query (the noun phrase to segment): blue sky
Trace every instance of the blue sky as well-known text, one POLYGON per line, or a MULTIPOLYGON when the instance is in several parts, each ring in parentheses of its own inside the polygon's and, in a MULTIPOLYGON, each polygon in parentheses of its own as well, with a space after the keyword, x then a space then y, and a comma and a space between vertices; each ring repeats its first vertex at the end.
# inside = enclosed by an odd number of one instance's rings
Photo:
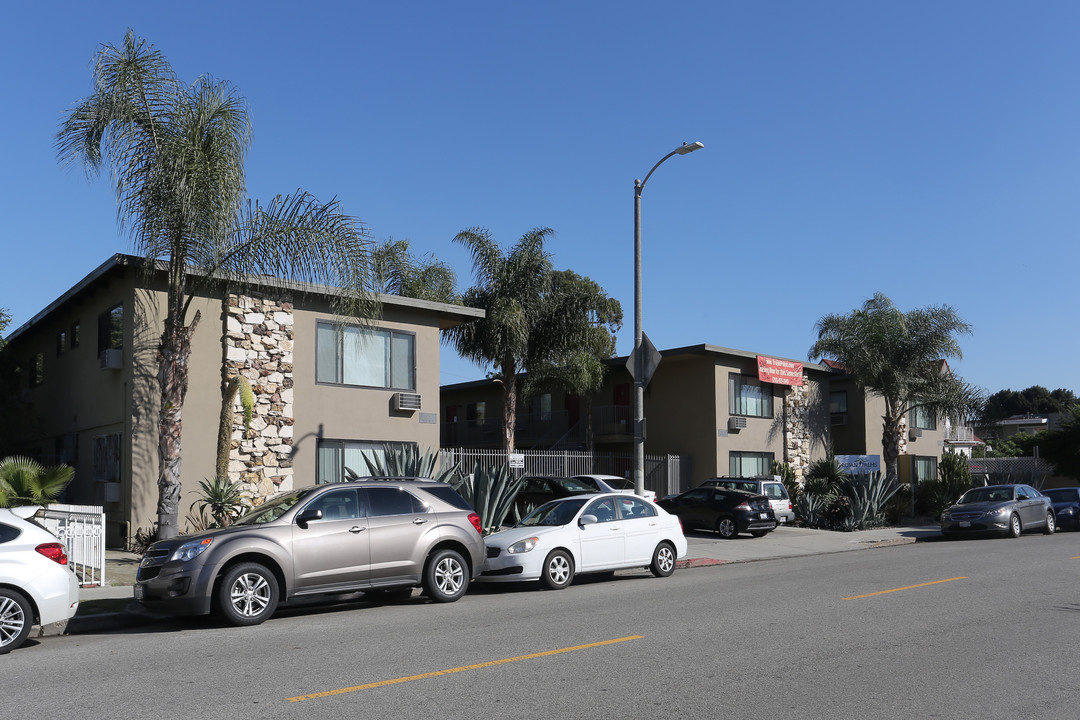
MULTIPOLYGON (((99 43, 120 43, 128 26, 162 50, 184 80, 208 73, 238 85, 250 104, 255 139, 247 163, 250 196, 263 201, 300 187, 325 200, 335 196, 381 240, 394 237, 452 264, 462 289, 472 283, 471 259, 451 238, 467 227, 484 226, 506 247, 532 227, 551 226, 553 264, 591 277, 623 304, 625 319, 616 350, 627 355, 633 344, 633 182, 681 142, 703 141, 706 149, 665 162, 643 191, 644 329, 659 349, 707 343, 802 360, 815 339, 814 324, 824 314, 851 311, 879 290, 904 309, 947 303, 975 328, 954 371, 990 392, 1038 385, 1080 391, 1076 380, 1080 203, 1080 2, 929 2, 518 2, 21 3, 6 10, 0 57, 4 71, 0 197, 3 266, 0 299, 18 327, 115 252, 131 252, 130 239, 119 234, 110 184, 57 164, 53 142, 63 112, 91 91, 89 63, 99 43)), ((443 383, 482 378, 485 371, 442 349, 443 383)))

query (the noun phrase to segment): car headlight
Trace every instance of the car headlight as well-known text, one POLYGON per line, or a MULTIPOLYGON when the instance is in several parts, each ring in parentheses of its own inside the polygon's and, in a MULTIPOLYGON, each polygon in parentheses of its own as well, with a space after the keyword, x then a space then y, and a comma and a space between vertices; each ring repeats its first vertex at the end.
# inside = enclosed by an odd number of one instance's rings
POLYGON ((205 538, 203 539, 190 541, 183 544, 176 549, 173 554, 172 559, 176 560, 187 561, 196 557, 206 550, 213 542, 213 538, 205 538))
POLYGON ((1058 514, 1065 515, 1071 515, 1076 512, 1076 508, 1072 507, 1068 507, 1061 510, 1058 514))
POLYGON ((519 554, 528 552, 534 549, 538 541, 538 538, 532 537, 516 542, 507 548, 507 554, 519 554))
POLYGON ((941 518, 943 521, 947 521, 951 520, 951 514, 949 510, 945 510, 942 514, 941 518))
POLYGON ((1001 507, 989 510, 985 514, 988 516, 1000 516, 1008 513, 1011 510, 1007 507, 1001 507))

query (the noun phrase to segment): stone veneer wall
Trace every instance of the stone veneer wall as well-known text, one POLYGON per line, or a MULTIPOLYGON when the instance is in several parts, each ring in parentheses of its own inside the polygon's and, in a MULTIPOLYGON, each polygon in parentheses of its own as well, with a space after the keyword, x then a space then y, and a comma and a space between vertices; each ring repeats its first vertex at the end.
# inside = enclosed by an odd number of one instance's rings
POLYGON ((238 397, 235 406, 229 469, 230 480, 241 481, 250 499, 257 504, 273 493, 293 489, 292 451, 294 418, 293 407, 293 305, 289 300, 229 294, 224 300, 225 330, 225 364, 226 380, 241 374, 250 382, 255 399, 250 431, 245 438, 243 414, 238 397))
POLYGON ((804 482, 805 474, 810 464, 811 430, 807 421, 807 415, 809 399, 809 378, 804 376, 802 386, 790 386, 784 396, 784 461, 793 468, 797 480, 800 484, 804 482))

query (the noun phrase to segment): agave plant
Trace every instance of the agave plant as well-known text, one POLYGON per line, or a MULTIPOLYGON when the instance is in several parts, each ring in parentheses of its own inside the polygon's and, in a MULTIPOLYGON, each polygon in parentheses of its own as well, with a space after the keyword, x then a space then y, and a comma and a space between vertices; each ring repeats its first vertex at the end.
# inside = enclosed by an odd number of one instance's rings
POLYGON ((831 505, 831 497, 824 497, 801 491, 794 499, 795 512, 797 517, 807 527, 816 528, 827 527, 829 523, 827 518, 831 505))
POLYGON ((0 460, 0 507, 10 507, 28 505, 45 505, 56 500, 74 476, 74 469, 66 465, 60 465, 48 467, 31 458, 23 456, 11 456, 0 460))
POLYGON ((889 481, 887 477, 878 472, 854 476, 849 476, 842 488, 849 505, 849 523, 846 519, 842 529, 863 529, 884 525, 889 501, 900 487, 896 482, 889 481))
POLYGON ((504 465, 494 468, 484 468, 478 461, 472 474, 464 478, 461 484, 456 489, 473 507, 480 516, 484 534, 489 534, 499 529, 503 524, 524 481, 524 476, 515 478, 511 475, 508 466, 504 465))
MULTIPOLYGON (((362 456, 370 476, 395 477, 409 477, 428 478, 449 484, 457 489, 462 481, 462 474, 458 465, 440 469, 439 453, 431 450, 420 451, 418 447, 413 445, 399 445, 385 444, 381 455, 370 456, 366 453, 362 456)), ((348 479, 357 479, 361 476, 351 468, 345 467, 348 479)))
POLYGON ((204 512, 208 511, 213 522, 218 527, 227 527, 247 510, 246 494, 240 481, 231 481, 226 477, 216 477, 210 480, 199 481, 200 496, 191 504, 190 508, 198 507, 198 514, 193 516, 189 515, 188 521, 198 530, 200 525, 207 526, 204 512))

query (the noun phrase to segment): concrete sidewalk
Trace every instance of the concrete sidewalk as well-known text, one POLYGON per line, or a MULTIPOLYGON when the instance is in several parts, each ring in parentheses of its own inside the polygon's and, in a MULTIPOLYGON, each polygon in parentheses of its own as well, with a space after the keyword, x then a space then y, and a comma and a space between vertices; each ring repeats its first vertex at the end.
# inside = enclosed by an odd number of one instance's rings
MULTIPOLYGON (((852 532, 839 532, 782 526, 762 538, 741 535, 729 540, 723 540, 709 532, 692 532, 687 535, 688 555, 678 562, 677 568, 686 568, 833 553, 912 543, 941 536, 937 525, 927 526, 894 527, 852 532)), ((118 551, 106 551, 105 587, 83 588, 80 592, 80 607, 75 617, 68 621, 66 629, 60 624, 43 629, 40 635, 95 633, 159 621, 165 617, 147 611, 134 599, 132 590, 140 558, 137 554, 118 551)))

